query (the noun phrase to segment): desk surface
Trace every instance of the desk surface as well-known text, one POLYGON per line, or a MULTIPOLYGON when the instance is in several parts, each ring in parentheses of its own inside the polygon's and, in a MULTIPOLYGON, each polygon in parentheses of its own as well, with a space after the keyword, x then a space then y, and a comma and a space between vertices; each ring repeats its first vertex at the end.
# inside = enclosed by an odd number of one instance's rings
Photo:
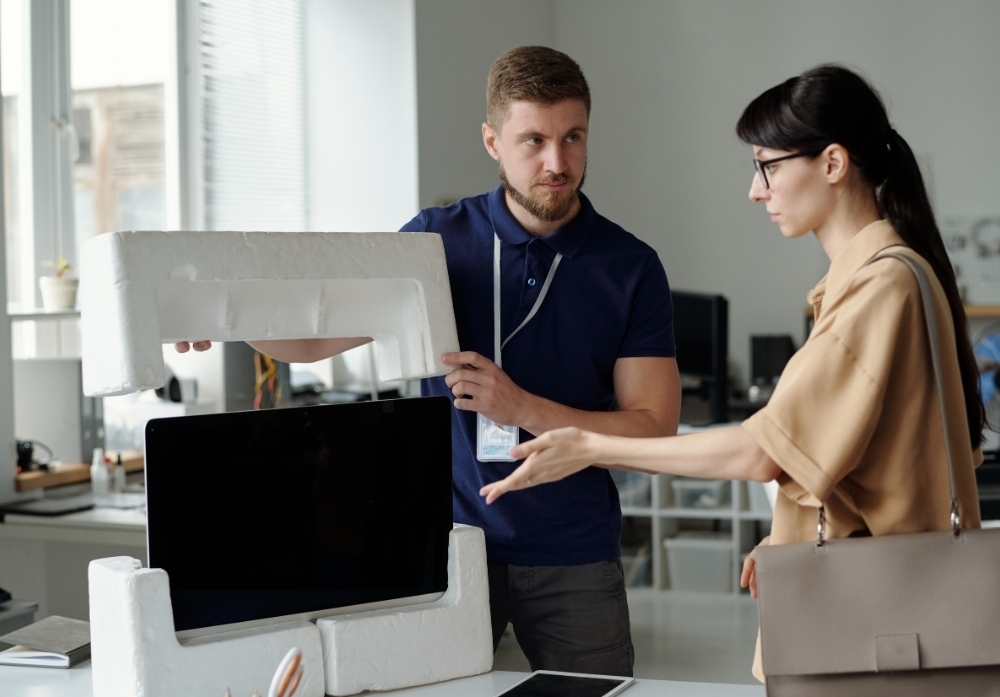
MULTIPOLYGON (((0 666, 0 683, 4 697, 92 697, 91 666, 89 661, 71 669, 0 666)), ((629 697, 726 697, 761 697, 765 694, 763 686, 677 682, 640 679, 622 695, 629 697)), ((487 674, 443 683, 380 694, 403 695, 410 697, 492 697, 524 677, 523 673, 495 671, 487 674)))
POLYGON ((96 507, 88 510, 56 516, 42 516, 10 513, 5 516, 4 523, 13 526, 26 526, 50 528, 62 527, 146 532, 146 515, 141 509, 133 508, 126 509, 106 507, 96 507))
POLYGON ((18 514, 7 514, 0 526, 0 538, 31 540, 50 542, 75 542, 97 544, 107 544, 146 548, 146 515, 141 509, 94 508, 89 510, 53 517, 18 514))

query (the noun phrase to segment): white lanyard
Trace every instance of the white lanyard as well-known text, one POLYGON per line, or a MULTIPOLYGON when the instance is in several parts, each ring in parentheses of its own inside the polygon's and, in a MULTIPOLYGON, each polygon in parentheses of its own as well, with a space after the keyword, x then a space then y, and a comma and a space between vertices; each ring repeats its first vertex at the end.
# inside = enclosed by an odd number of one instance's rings
POLYGON ((536 314, 543 302, 548 292, 557 268, 564 256, 558 252, 551 265, 538 297, 529 313, 517 328, 505 339, 501 343, 501 241, 495 233, 494 257, 494 361, 498 367, 502 368, 502 350, 506 345, 536 314))
MULTIPOLYGON (((501 241, 495 232, 494 257, 494 362, 502 369, 502 349, 536 314, 546 296, 557 268, 562 258, 562 254, 558 252, 551 265, 538 297, 529 313, 521 323, 506 339, 501 342, 501 241)), ((481 461, 514 461, 508 452, 519 443, 519 431, 516 426, 506 425, 498 425, 480 413, 477 416, 477 459, 481 461)))

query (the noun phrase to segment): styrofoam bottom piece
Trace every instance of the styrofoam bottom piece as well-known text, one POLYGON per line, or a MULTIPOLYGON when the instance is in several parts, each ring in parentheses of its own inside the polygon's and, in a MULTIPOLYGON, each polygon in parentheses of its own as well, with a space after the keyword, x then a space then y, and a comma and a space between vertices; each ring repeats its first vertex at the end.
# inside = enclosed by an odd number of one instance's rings
POLYGON ((450 535, 448 567, 449 587, 443 598, 433 603, 409 607, 317 619, 324 651, 327 695, 351 695, 366 690, 388 690, 443 681, 487 672, 492 668, 493 652, 487 566, 484 535, 480 528, 456 525, 450 535))
POLYGON ((102 697, 175 697, 182 695, 193 697, 222 697, 228 687, 234 697, 250 697, 253 693, 266 694, 274 673, 290 648, 297 647, 302 651, 303 676, 295 697, 322 697, 325 692, 320 638, 315 626, 308 622, 292 622, 198 638, 181 645, 175 635, 167 574, 161 569, 142 569, 139 561, 129 557, 114 557, 92 561, 89 566, 90 616, 94 695, 102 697))

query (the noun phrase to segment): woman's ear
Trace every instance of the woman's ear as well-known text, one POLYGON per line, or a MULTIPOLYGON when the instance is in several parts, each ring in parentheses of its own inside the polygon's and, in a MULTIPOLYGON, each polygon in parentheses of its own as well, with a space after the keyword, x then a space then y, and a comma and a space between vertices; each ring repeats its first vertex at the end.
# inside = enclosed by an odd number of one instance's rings
POLYGON ((845 180, 849 173, 851 165, 849 154, 845 148, 836 143, 830 145, 821 153, 820 158, 824 168, 824 174, 829 184, 836 184, 845 180))

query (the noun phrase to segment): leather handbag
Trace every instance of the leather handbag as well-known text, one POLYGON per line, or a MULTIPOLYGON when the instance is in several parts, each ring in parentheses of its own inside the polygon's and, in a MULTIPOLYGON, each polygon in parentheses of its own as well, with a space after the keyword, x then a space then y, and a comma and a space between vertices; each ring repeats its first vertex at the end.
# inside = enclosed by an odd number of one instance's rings
POLYGON ((824 509, 819 507, 817 541, 758 547, 756 560, 763 669, 768 697, 791 695, 854 697, 865 695, 921 697, 1000 695, 1000 530, 961 529, 944 394, 935 309, 927 276, 917 262, 901 254, 886 253, 869 261, 892 256, 906 263, 918 280, 927 327, 945 434, 952 499, 950 530, 863 538, 824 540, 824 509))

